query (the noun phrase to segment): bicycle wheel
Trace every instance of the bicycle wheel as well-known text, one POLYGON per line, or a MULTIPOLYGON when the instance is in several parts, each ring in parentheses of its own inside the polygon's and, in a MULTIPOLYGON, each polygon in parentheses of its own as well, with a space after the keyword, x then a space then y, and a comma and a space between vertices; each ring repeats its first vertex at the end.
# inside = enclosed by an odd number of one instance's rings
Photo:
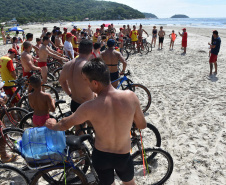
POLYGON ((126 59, 124 60, 128 60, 129 57, 129 53, 125 47, 123 50, 122 56, 126 59))
POLYGON ((57 69, 63 66, 61 63, 56 60, 52 62, 50 66, 48 66, 48 72, 52 73, 57 69))
POLYGON ((148 110, 151 104, 152 98, 151 99, 151 94, 148 89, 144 86, 140 84, 129 84, 131 85, 127 86, 126 90, 128 90, 128 89, 134 92, 138 98, 140 102, 141 108, 144 114, 147 110, 148 110))
POLYGON ((60 74, 63 68, 61 67, 57 69, 53 72, 53 76, 55 77, 56 81, 58 81, 60 77, 60 74))
POLYGON ((24 116, 28 113, 28 111, 24 109, 16 107, 7 109, 2 113, 1 118, 0 118, 5 126, 6 127, 18 127, 20 122, 24 116))
POLYGON ((52 82, 56 80, 55 79, 54 76, 50 73, 48 72, 47 74, 47 78, 48 82, 52 82))
POLYGON ((170 154, 160 148, 146 148, 144 152, 144 156, 145 165, 146 169, 144 171, 142 154, 138 151, 132 155, 132 158, 134 162, 135 176, 135 180, 138 175, 139 177, 139 181, 143 180, 144 184, 151 185, 161 185, 167 181, 171 175, 172 174, 174 163, 173 165, 173 160, 170 154), (154 159, 150 158, 150 157, 153 153, 157 153, 157 154, 154 159), (144 175, 145 172, 145 177, 144 175))
POLYGON ((143 54, 148 54, 149 52, 149 47, 146 45, 145 45, 142 47, 141 45, 140 49, 140 53, 143 54))
MULTIPOLYGON (((161 145, 161 136, 157 128, 153 125, 149 123, 147 123, 147 127, 146 128, 142 130, 142 139, 143 147, 144 149, 154 147, 160 147, 161 145)), ((132 144, 131 154, 135 153, 138 151, 142 151, 141 138, 139 129, 138 129, 133 126, 131 130, 131 142, 132 140, 131 146, 132 144)), ((149 156, 153 159, 156 155, 158 153, 153 153, 152 156, 149 156)))
POLYGON ((10 185, 11 183, 15 185, 27 185, 29 184, 29 180, 27 176, 26 177, 25 173, 18 169, 18 168, 11 166, 3 164, 4 165, 0 165, 0 184, 3 185, 10 185))
POLYGON ((152 44, 148 42, 147 41, 147 45, 149 48, 149 52, 152 52, 152 44))
MULTIPOLYGON (((22 139, 23 132, 25 132, 21 129, 17 128, 7 128, 3 130, 3 135, 0 135, 1 142, 4 142, 5 144, 5 150, 8 155, 17 155, 14 151, 15 143, 18 141, 22 139)), ((25 165, 26 167, 26 163, 22 156, 18 155, 20 156, 17 156, 17 160, 14 162, 10 163, 10 165, 15 166, 20 169, 22 169, 25 165)))
POLYGON ((34 174, 34 176, 33 176, 30 184, 33 185, 37 185, 58 184, 62 184, 60 185, 69 184, 80 184, 78 185, 86 184, 88 183, 87 179, 83 172, 77 168, 69 167, 64 168, 64 164, 61 164, 63 165, 55 166, 45 169, 43 169, 34 174), (65 178, 66 176, 66 180, 65 178))
POLYGON ((17 107, 19 107, 29 111, 30 112, 34 110, 31 108, 28 100, 28 96, 26 95, 24 95, 20 100, 17 105, 17 107))
POLYGON ((59 95, 56 89, 53 87, 49 85, 44 84, 44 85, 41 86, 45 88, 45 92, 50 94, 52 98, 52 99, 57 100, 59 100, 59 95))
POLYGON ((15 70, 17 79, 22 78, 23 74, 23 70, 22 67, 16 67, 15 70))

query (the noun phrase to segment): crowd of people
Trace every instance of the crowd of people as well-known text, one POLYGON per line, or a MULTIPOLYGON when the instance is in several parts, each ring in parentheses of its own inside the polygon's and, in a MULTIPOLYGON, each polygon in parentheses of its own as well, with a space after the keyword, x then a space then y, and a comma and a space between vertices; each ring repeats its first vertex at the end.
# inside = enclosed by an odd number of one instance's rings
MULTIPOLYGON (((15 69, 13 65, 13 59, 17 60, 17 55, 21 55, 20 59, 23 69, 23 76, 29 78, 29 104, 34 110, 33 123, 34 127, 46 126, 50 129, 57 130, 67 130, 73 126, 81 124, 87 121, 91 122, 95 130, 95 148, 92 156, 93 160, 93 164, 102 184, 113 184, 114 180, 114 169, 124 184, 135 184, 134 178, 134 169, 132 160, 130 156, 130 131, 133 122, 139 130, 146 128, 146 122, 140 106, 139 100, 133 92, 127 91, 115 90, 118 84, 117 80, 119 75, 123 75, 128 64, 122 54, 124 41, 129 39, 133 45, 138 47, 142 45, 143 34, 145 33, 149 36, 146 30, 141 25, 137 31, 135 24, 132 30, 129 25, 123 25, 117 34, 113 24, 107 26, 103 24, 93 32, 90 25, 85 29, 81 29, 75 26, 70 32, 65 26, 62 33, 60 28, 55 26, 50 33, 45 26, 39 38, 36 38, 36 45, 32 44, 33 38, 33 33, 28 33, 21 47, 17 45, 18 40, 13 38, 12 48, 9 49, 7 54, 0 58, 0 70, 2 79, 5 83, 3 89, 8 96, 12 96, 16 89, 13 82, 8 81, 16 79, 15 69), (49 117, 49 111, 55 112, 55 101, 51 98, 50 94, 44 92, 41 85, 47 83, 47 63, 50 56, 65 64, 60 75, 59 82, 63 90, 71 99, 71 103, 70 107, 73 114, 57 123, 55 119, 49 117), (41 77, 32 75, 33 70, 41 72, 41 77), (123 65, 123 69, 119 72, 118 65, 119 60, 123 65), (114 50, 117 42, 121 51, 114 50), (33 48, 36 54, 32 57, 31 52, 33 48)), ((210 44, 211 49, 210 64, 210 74, 212 74, 213 62, 215 65, 215 73, 217 73, 217 57, 220 47, 220 39, 217 31, 214 31, 212 41, 210 44)), ((156 44, 156 38, 159 37, 159 49, 163 49, 164 38, 166 34, 161 26, 159 32, 154 25, 152 32, 152 44, 154 48, 156 44)), ((3 162, 12 162, 16 157, 5 153, 4 147, 1 142, 1 158, 3 162)), ((187 33, 184 27, 183 32, 178 34, 182 37, 182 46, 186 54, 187 42, 187 33)), ((171 40, 170 45, 170 49, 174 47, 174 43, 177 37, 174 31, 169 36, 171 40)), ((18 93, 10 106, 15 106, 21 97, 18 93)), ((0 98, 2 104, 7 100, 0 98)))

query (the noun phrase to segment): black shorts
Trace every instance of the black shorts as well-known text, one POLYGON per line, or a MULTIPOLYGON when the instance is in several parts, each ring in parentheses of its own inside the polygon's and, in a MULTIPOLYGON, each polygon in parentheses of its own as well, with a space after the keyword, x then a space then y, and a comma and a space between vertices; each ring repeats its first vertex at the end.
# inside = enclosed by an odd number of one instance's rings
POLYGON ((114 181, 114 170, 115 170, 120 179, 124 182, 128 182, 132 180, 134 176, 134 168, 133 161, 130 155, 130 153, 126 154, 118 154, 103 152, 98 150, 94 148, 92 155, 92 159, 93 165, 98 175, 100 181, 100 185, 111 185, 114 181))
POLYGON ((164 37, 159 37, 159 43, 163 43, 164 39, 164 37))
POLYGON ((81 104, 78 103, 72 100, 71 99, 71 104, 70 109, 71 107, 71 112, 73 112, 74 113, 78 108, 81 104))
POLYGON ((110 73, 111 82, 117 80, 119 77, 119 72, 114 72, 116 73, 110 73))

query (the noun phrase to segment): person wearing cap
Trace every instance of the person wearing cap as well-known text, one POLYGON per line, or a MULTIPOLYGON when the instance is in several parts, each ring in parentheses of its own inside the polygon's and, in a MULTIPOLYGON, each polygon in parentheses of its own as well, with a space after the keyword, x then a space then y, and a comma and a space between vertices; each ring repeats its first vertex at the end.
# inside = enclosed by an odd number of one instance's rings
POLYGON ((98 28, 97 27, 96 31, 93 36, 93 44, 95 44, 97 42, 98 38, 100 35, 100 29, 98 28))
POLYGON ((71 42, 73 47, 74 53, 74 57, 75 57, 80 54, 78 53, 79 51, 79 44, 78 40, 76 36, 76 29, 72 29, 71 34, 72 32, 72 38, 71 42))
POLYGON ((119 61, 122 62, 123 66, 123 70, 120 73, 120 75, 123 75, 126 69, 127 64, 125 59, 120 52, 119 52, 114 49, 115 45, 115 40, 111 39, 110 38, 107 42, 108 49, 104 51, 101 53, 101 57, 106 64, 109 68, 110 73, 111 81, 115 81, 112 84, 116 89, 118 85, 118 81, 116 81, 119 77, 119 72, 118 65, 119 61))
POLYGON ((159 39, 159 48, 157 49, 163 49, 163 44, 164 40, 165 32, 163 29, 163 25, 162 27, 161 25, 160 30, 158 33, 159 39))
MULTIPOLYGON (((13 82, 8 82, 16 79, 16 74, 15 69, 13 65, 13 60, 18 54, 18 53, 15 49, 11 48, 12 49, 9 49, 7 54, 4 56, 0 58, 0 72, 2 80, 3 81, 5 81, 4 87, 3 88, 5 92, 5 94, 9 96, 11 98, 16 90, 16 87, 11 87, 9 86, 13 86, 16 84, 13 82)), ((14 104, 18 103, 20 99, 21 99, 19 94, 17 92, 17 94, 10 105, 11 108, 12 106, 13 108, 14 104)))
POLYGON ((157 32, 156 26, 153 26, 152 35, 152 40, 151 44, 152 46, 154 42, 154 48, 156 44, 157 35, 158 31, 157 32))
POLYGON ((87 28, 88 36, 89 41, 92 37, 93 33, 93 32, 91 28, 91 25, 88 25, 88 30, 87 28))
POLYGON ((215 69, 214 75, 215 74, 216 76, 217 72, 217 60, 218 54, 220 50, 221 43, 221 39, 218 34, 218 31, 216 30, 213 31, 213 35, 212 46, 211 43, 207 43, 210 45, 211 51, 211 55, 209 60, 210 68, 210 75, 209 73, 210 77, 212 75, 213 65, 214 63, 215 69))
POLYGON ((62 35, 62 44, 63 42, 63 45, 66 40, 67 28, 65 27, 63 28, 64 32, 62 35))
POLYGON ((123 55, 123 49, 124 39, 125 35, 123 34, 123 30, 125 29, 121 28, 120 27, 120 31, 118 35, 119 39, 119 43, 120 51, 123 55))
POLYGON ((47 72, 48 74, 47 61, 48 57, 50 56, 61 61, 67 61, 69 60, 65 58, 64 59, 63 54, 58 53, 58 52, 53 50, 48 46, 50 41, 50 38, 48 36, 44 36, 43 39, 43 43, 39 50, 39 58, 38 67, 40 67, 42 69, 41 74, 42 78, 42 82, 44 85, 47 81, 47 72), (63 57, 60 57, 61 56, 63 57))
POLYGON ((64 44, 64 48, 66 55, 67 56, 71 59, 75 58, 74 57, 74 51, 72 43, 73 36, 72 33, 67 33, 66 36, 66 40, 64 44))
POLYGON ((43 27, 42 33, 40 37, 41 38, 43 38, 46 34, 48 31, 46 27, 43 27))
POLYGON ((173 29, 172 32, 169 36, 171 39, 170 44, 170 48, 169 48, 170 50, 172 46, 172 50, 173 50, 175 39, 176 41, 177 35, 177 33, 176 35, 173 29))
POLYGON ((179 31, 179 34, 182 38, 182 46, 184 49, 184 53, 181 54, 186 54, 187 43, 187 39, 188 35, 186 31, 186 28, 181 29, 183 30, 183 31, 182 35, 179 31))
POLYGON ((132 42, 134 48, 135 48, 135 44, 137 44, 138 48, 138 52, 139 52, 139 48, 140 50, 138 43, 138 30, 137 32, 136 27, 137 26, 133 25, 133 29, 130 33, 129 37, 131 38, 131 42, 132 42))

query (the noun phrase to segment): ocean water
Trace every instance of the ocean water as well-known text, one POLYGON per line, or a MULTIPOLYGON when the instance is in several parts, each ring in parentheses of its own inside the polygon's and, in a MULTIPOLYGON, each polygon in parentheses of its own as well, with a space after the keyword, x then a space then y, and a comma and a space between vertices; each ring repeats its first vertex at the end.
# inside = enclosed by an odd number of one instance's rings
POLYGON ((157 25, 176 26, 181 26, 194 27, 213 28, 226 28, 226 18, 183 18, 179 19, 165 18, 162 18, 158 19, 145 19, 125 20, 118 20, 98 21, 87 21, 77 22, 65 23, 68 25, 89 25, 87 24, 94 25, 100 25, 104 23, 106 24, 111 23, 115 24, 116 25, 122 25, 126 24, 133 25, 139 25, 140 23, 144 25, 154 25, 159 26, 157 25))

